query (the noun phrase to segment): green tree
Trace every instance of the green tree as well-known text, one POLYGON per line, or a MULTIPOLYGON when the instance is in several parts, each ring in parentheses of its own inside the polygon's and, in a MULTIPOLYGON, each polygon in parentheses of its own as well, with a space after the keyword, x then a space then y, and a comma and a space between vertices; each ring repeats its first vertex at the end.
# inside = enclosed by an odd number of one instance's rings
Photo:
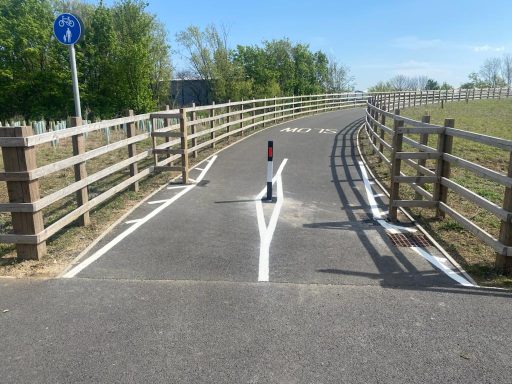
POLYGON ((114 74, 116 95, 115 100, 115 109, 120 111, 124 108, 132 108, 138 113, 148 111, 156 107, 151 94, 151 66, 149 49, 151 42, 151 29, 154 17, 145 12, 146 3, 139 0, 123 0, 112 8, 113 17, 117 43, 116 45, 114 74))
POLYGON ((190 26, 184 31, 177 34, 177 39, 185 48, 188 54, 188 59, 193 73, 207 83, 209 92, 209 99, 218 101, 237 100, 243 97, 249 97, 251 92, 251 84, 246 78, 242 67, 234 60, 236 53, 229 50, 227 43, 227 33, 223 28, 220 32, 215 25, 211 25, 202 30, 195 26, 190 26))
POLYGON ((66 86, 71 85, 69 70, 65 56, 60 53, 56 42, 52 35, 52 28, 54 16, 51 2, 47 0, 0 0, 0 118, 8 118, 20 115, 29 118, 58 115, 62 111, 71 112, 72 106, 71 89, 66 86), (18 22, 23 19, 23 23, 18 22))
POLYGON ((131 108, 141 113, 150 110, 168 100, 168 86, 171 74, 169 51, 166 31, 153 15, 146 11, 147 4, 140 0, 122 0, 111 7, 106 7, 102 1, 97 5, 75 0, 0 0, 0 118, 9 118, 20 115, 26 118, 61 118, 74 114, 68 49, 54 39, 52 27, 55 14, 62 12, 72 12, 80 17, 85 28, 83 37, 76 45, 77 64, 83 111, 105 118, 120 114, 125 108, 131 108))
POLYGON ((385 82, 381 81, 376 84, 368 89, 368 92, 389 92, 394 90, 393 86, 388 82, 385 82))
POLYGON ((85 91, 82 97, 85 110, 94 111, 90 117, 110 116, 116 113, 116 103, 113 102, 117 96, 116 76, 115 78, 117 60, 116 55, 117 49, 116 45, 117 41, 114 29, 113 16, 111 10, 104 6, 102 1, 95 10, 90 24, 81 47, 85 58, 79 67, 84 72, 83 81, 85 84, 85 91))
POLYGON ((151 33, 151 41, 149 53, 151 68, 151 86, 153 102, 159 107, 169 102, 170 83, 172 75, 172 67, 169 53, 171 48, 167 40, 167 33, 163 24, 155 21, 151 33))
POLYGON ((264 42, 264 50, 266 54, 268 65, 275 70, 276 80, 283 95, 291 95, 295 93, 295 86, 296 82, 295 75, 295 64, 293 59, 292 44, 288 39, 283 39, 264 42))
POLYGON ((271 65, 265 50, 256 46, 242 46, 238 45, 234 55, 234 59, 237 64, 242 67, 246 77, 250 81, 252 97, 259 98, 263 98, 282 94, 278 81, 278 73, 271 65))
POLYGON ((328 67, 327 80, 324 86, 325 91, 329 93, 337 93, 351 91, 354 89, 353 82, 353 78, 350 74, 349 68, 345 66, 338 63, 333 57, 329 59, 328 67))
POLYGON ((436 90, 440 89, 438 82, 432 79, 428 79, 425 86, 425 90, 436 90))

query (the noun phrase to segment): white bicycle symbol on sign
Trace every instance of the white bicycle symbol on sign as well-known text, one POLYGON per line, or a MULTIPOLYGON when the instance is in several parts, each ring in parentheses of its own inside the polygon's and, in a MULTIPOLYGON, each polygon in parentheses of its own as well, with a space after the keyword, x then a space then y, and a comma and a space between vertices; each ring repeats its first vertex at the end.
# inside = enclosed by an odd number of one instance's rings
POLYGON ((59 27, 64 27, 64 25, 66 25, 72 28, 74 25, 74 21, 68 16, 62 16, 58 23, 59 27))

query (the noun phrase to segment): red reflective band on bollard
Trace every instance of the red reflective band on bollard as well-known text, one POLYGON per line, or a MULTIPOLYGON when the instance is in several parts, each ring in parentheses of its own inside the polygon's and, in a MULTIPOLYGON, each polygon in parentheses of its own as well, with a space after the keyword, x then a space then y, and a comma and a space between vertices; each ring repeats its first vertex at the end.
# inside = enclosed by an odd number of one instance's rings
POLYGON ((270 147, 268 149, 268 156, 271 160, 273 156, 273 149, 274 148, 270 147))

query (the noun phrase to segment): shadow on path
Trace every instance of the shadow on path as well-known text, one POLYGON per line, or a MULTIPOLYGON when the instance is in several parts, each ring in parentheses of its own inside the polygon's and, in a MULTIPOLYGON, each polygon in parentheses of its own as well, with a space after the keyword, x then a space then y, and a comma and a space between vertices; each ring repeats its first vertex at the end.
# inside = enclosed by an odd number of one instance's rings
MULTIPOLYGON (((359 155, 357 151, 357 132, 363 121, 361 118, 349 124, 336 135, 330 157, 330 163, 332 179, 338 195, 347 216, 348 220, 344 222, 312 223, 303 225, 308 228, 349 230, 354 231, 380 273, 363 272, 329 268, 318 269, 317 272, 340 275, 359 276, 380 281, 382 287, 463 293, 466 294, 471 293, 479 295, 505 296, 512 297, 509 293, 493 291, 486 289, 474 289, 464 288, 458 285, 442 272, 432 267, 430 271, 420 271, 406 256, 401 250, 393 245, 387 236, 385 230, 373 219, 371 211, 367 201, 366 193, 358 188, 363 181, 359 165, 359 155), (382 253, 382 246, 379 251, 374 244, 376 236, 380 236, 382 240, 387 246, 386 252, 382 253), (350 201, 348 195, 349 191, 351 196, 350 201)), ((383 200, 379 202, 384 205, 383 200)))

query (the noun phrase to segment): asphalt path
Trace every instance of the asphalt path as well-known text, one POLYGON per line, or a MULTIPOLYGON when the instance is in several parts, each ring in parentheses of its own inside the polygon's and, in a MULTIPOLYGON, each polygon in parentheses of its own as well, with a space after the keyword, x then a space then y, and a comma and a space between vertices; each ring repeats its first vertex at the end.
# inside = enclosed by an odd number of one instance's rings
MULTIPOLYGON (((0 369, 0 382, 11 383, 105 383, 213 383, 509 383, 512 350, 510 294, 502 291, 463 287, 410 248, 396 248, 389 240, 386 229, 375 220, 355 144, 355 136, 364 111, 350 110, 323 114, 289 122, 265 130, 219 153, 218 157, 192 171, 191 178, 203 178, 193 189, 170 185, 143 204, 93 248, 83 260, 101 255, 71 278, 43 280, 0 280, 0 349, 3 359, 0 369), (274 171, 283 164, 275 187, 282 186, 283 196, 272 203, 260 203, 265 232, 271 225, 273 215, 277 217, 268 252, 268 282, 258 281, 261 268, 262 231, 256 196, 265 186, 267 140, 274 140, 274 171)), ((387 210, 385 197, 376 197, 382 211, 387 210)), ((436 256, 441 256, 432 246, 425 250, 436 256)), ((370 193, 379 195, 375 184, 370 193)))

